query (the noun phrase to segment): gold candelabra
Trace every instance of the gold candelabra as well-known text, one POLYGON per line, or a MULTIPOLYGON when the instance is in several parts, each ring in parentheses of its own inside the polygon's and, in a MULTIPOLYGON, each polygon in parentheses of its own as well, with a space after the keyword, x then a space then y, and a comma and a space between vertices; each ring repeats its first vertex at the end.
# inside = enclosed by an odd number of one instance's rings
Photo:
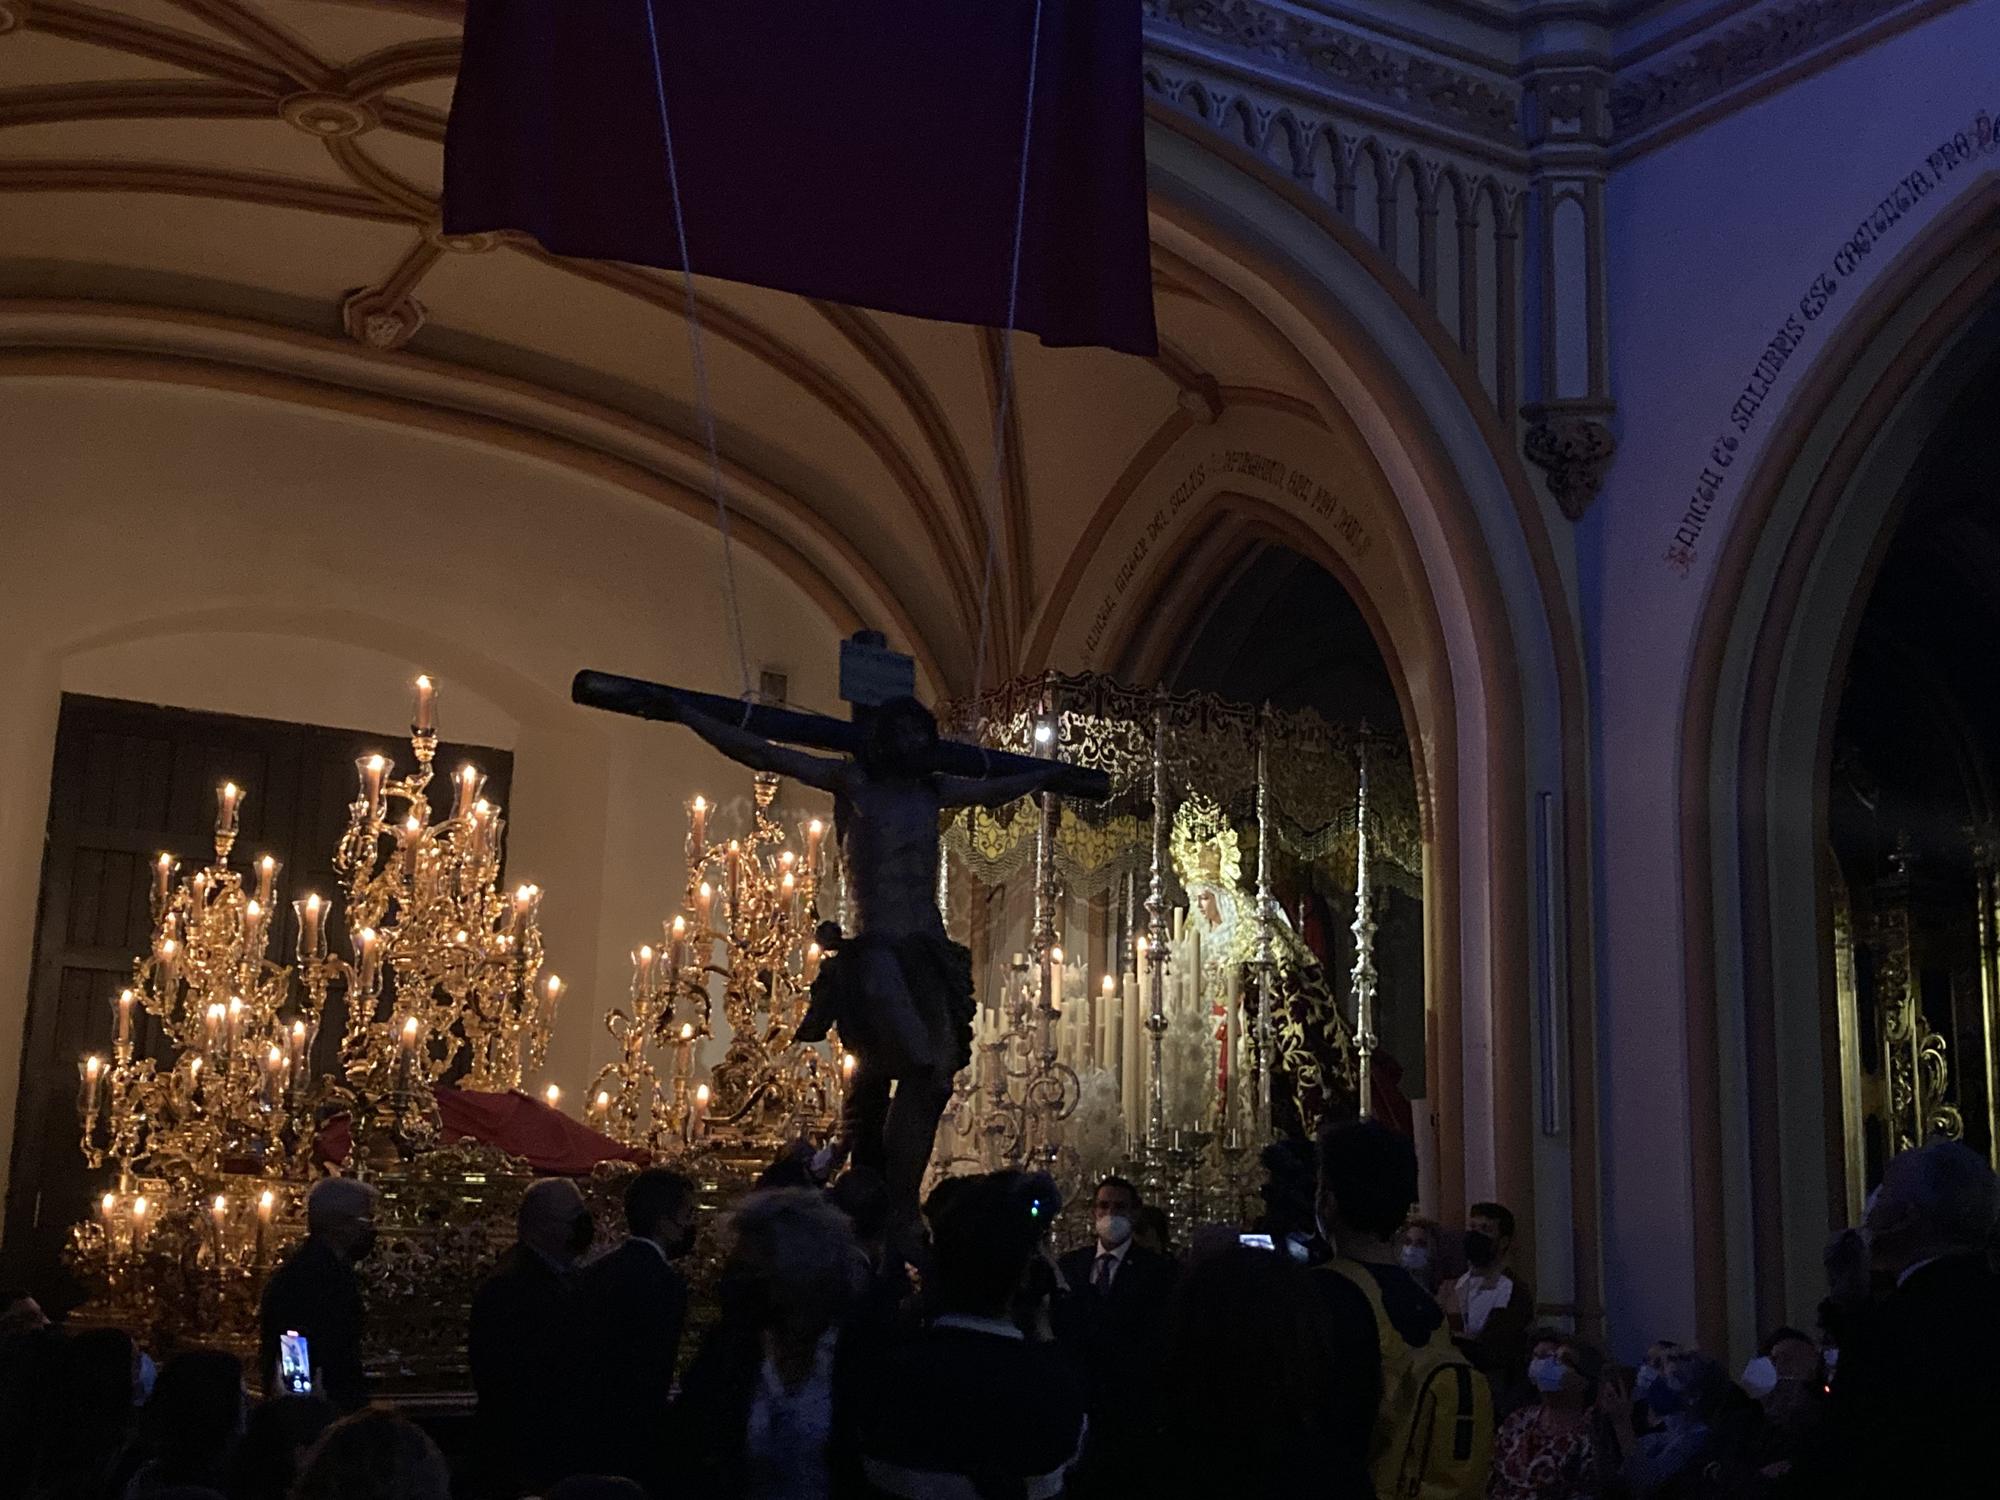
POLYGON ((435 685, 419 676, 410 742, 416 768, 398 780, 391 759, 376 753, 357 760, 359 791, 334 860, 344 885, 350 959, 328 955, 326 912, 310 898, 299 909, 300 973, 307 990, 321 1000, 335 980, 343 982, 349 1011, 340 1057, 361 1127, 385 1127, 405 1154, 435 1142, 434 1087, 463 1060, 462 1086, 475 1091, 513 1090, 543 1060, 563 985, 554 974, 541 978, 540 888, 527 883, 503 893, 498 886, 505 826, 500 808, 482 796, 486 776, 470 763, 453 772, 453 810, 435 820, 428 795, 437 745, 435 685))
POLYGON ((298 1175, 311 1146, 310 1054, 325 996, 311 993, 288 1015, 292 971, 268 959, 278 863, 268 855, 257 861, 250 886, 230 864, 244 792, 232 782, 219 787, 213 862, 176 884, 177 863, 166 853, 154 861, 151 899, 153 934, 149 952, 134 962, 133 983, 113 999, 114 1037, 111 1061, 93 1054, 80 1063, 79 1114, 82 1150, 93 1168, 114 1161, 121 1184, 140 1173, 182 1184, 225 1173, 279 1177, 298 1175), (154 1019, 173 1055, 165 1060, 139 1056, 136 1029, 140 1012, 154 1019))
POLYGON ((80 1063, 80 1145, 91 1167, 114 1167, 113 1185, 99 1200, 97 1216, 72 1232, 72 1256, 105 1305, 137 1318, 211 1330, 242 1321, 253 1311, 262 1271, 287 1238, 301 1184, 311 1175, 314 1109, 322 1093, 310 1066, 325 995, 311 990, 290 1010, 292 971, 268 958, 279 864, 268 855, 257 860, 247 878, 230 864, 246 793, 232 782, 218 788, 213 862, 183 878, 171 853, 153 861, 150 901, 153 929, 147 953, 134 960, 133 982, 114 998, 112 1057, 88 1056, 80 1063), (141 1056, 141 1017, 151 1018, 164 1044, 160 1056, 141 1056))
POLYGON ((687 922, 680 916, 667 923, 668 946, 664 954, 647 944, 634 951, 629 1006, 612 1010, 605 1018, 606 1029, 619 1044, 619 1056, 602 1069, 593 1083, 585 1117, 594 1128, 626 1145, 644 1145, 657 1159, 685 1154, 699 1137, 712 1099, 709 1084, 693 1084, 695 1048, 706 1032, 707 998, 705 988, 694 994, 695 980, 707 972, 691 966, 687 922), (652 1056, 654 1049, 670 1052, 669 1076, 664 1086, 652 1056), (700 1018, 677 1021, 677 1000, 689 997, 691 1013, 700 1018))

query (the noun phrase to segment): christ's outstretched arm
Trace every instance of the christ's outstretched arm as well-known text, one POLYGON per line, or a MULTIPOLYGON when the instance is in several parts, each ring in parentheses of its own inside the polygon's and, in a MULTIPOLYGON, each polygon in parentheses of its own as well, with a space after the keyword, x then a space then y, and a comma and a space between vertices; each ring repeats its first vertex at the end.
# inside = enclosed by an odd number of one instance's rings
POLYGON ((976 778, 941 776, 936 781, 940 805, 944 807, 974 806, 996 808, 1041 791, 1068 769, 1063 763, 1051 761, 1044 769, 1004 777, 976 778))
POLYGON ((756 771, 771 773, 820 790, 832 793, 841 789, 850 769, 850 762, 811 755, 773 742, 681 704, 678 709, 679 721, 729 758, 756 771))

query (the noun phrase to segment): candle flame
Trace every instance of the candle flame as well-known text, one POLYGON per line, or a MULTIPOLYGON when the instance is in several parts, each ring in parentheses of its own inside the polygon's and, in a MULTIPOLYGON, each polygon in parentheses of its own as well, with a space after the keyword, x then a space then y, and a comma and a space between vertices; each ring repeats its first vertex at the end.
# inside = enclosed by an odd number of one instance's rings
POLYGON ((191 1079, 197 1078, 202 1067, 203 1061, 202 1057, 196 1056, 190 1060, 190 1071, 191 1079))
POLYGON ((232 782, 225 782, 222 789, 223 794, 228 800, 233 801, 240 797, 241 793, 239 788, 232 782))
POLYGON ((698 794, 693 798, 692 805, 692 810, 698 813, 706 811, 707 804, 703 796, 698 794))
POLYGON ((86 1058, 86 1073, 94 1081, 102 1070, 102 1059, 94 1054, 86 1058))
POLYGON ((677 916, 672 920, 671 930, 674 937, 678 939, 685 935, 686 923, 684 916, 677 916))
POLYGON ((415 680, 415 685, 421 689, 427 689, 433 686, 432 679, 426 674, 420 674, 415 680))
POLYGON ((275 1069, 281 1065, 283 1058, 282 1048, 274 1044, 268 1050, 268 1064, 275 1069))
POLYGON ((268 1212, 275 1206, 275 1194, 272 1190, 266 1189, 260 1194, 259 1203, 260 1211, 268 1212))
POLYGON ((171 853, 163 851, 157 857, 157 866, 163 870, 171 870, 174 861, 171 853))
POLYGON ((545 1090, 545 1098, 549 1107, 554 1108, 558 1107, 561 1095, 561 1090, 556 1084, 549 1084, 545 1090))
POLYGON ((388 763, 385 757, 378 753, 369 756, 366 763, 369 770, 378 773, 386 772, 388 763))
POLYGON ((704 1083, 697 1087, 695 1097, 698 1105, 706 1107, 711 1097, 710 1085, 704 1083))
POLYGON ((638 961, 643 964, 652 962, 656 956, 655 951, 648 945, 642 945, 637 954, 638 961))
POLYGON ((687 1042, 692 1040, 694 1036, 694 1027, 689 1023, 684 1023, 681 1029, 680 1037, 683 1042, 687 1042))
POLYGON ((705 899, 711 899, 713 895, 713 889, 711 885, 708 881, 704 880, 700 885, 699 890, 701 897, 705 899))
POLYGON ((418 1020, 414 1016, 405 1020, 402 1030, 404 1038, 412 1042, 417 1038, 420 1029, 418 1020))
POLYGON ((1059 946, 1053 946, 1050 951, 1050 958, 1052 962, 1057 965, 1062 965, 1065 961, 1063 949, 1059 946))
POLYGON ((116 1205, 116 1199, 114 1194, 107 1192, 100 1199, 102 1211, 108 1216, 113 1211, 116 1205))
POLYGON ((1112 975, 1107 974, 1103 977, 1101 987, 1104 994, 1109 996, 1115 993, 1116 983, 1112 975))
POLYGON ((212 1204, 213 1212, 218 1216, 224 1215, 227 1210, 227 1200, 225 1195, 217 1195, 214 1199, 212 1204))
POLYGON ((310 913, 316 914, 323 908, 322 898, 315 893, 311 893, 305 899, 305 909, 310 913))
POLYGON ((851 1052, 843 1055, 841 1062, 841 1067, 844 1075, 851 1078, 857 1066, 857 1059, 851 1052))
POLYGON ((816 836, 823 833, 824 826, 822 820, 815 818, 810 821, 808 825, 808 832, 816 836))
POLYGON ((253 898, 246 902, 245 913, 246 919, 253 923, 262 916, 262 908, 257 899, 253 898))
POLYGON ((149 1210, 149 1203, 147 1198, 142 1195, 135 1198, 132 1207, 132 1215, 135 1220, 143 1219, 149 1210))
POLYGON ((564 982, 556 975, 552 973, 544 979, 544 990, 551 1002, 560 996, 564 988, 564 982))
POLYGON ((302 1043, 306 1037, 307 1031, 306 1023, 301 1020, 293 1022, 292 1035, 295 1041, 302 1043))
POLYGON ((243 1007, 243 1002, 239 996, 232 996, 228 1003, 227 1014, 233 1019, 240 1017, 243 1007))
POLYGON ((420 833, 422 828, 421 820, 413 814, 407 818, 405 825, 407 833, 414 836, 420 833))
POLYGON ((274 873, 277 863, 272 855, 265 854, 258 862, 258 867, 261 872, 274 873))
POLYGON ((600 1110, 604 1110, 608 1109, 610 1098, 608 1091, 600 1090, 596 1097, 596 1107, 600 1110))

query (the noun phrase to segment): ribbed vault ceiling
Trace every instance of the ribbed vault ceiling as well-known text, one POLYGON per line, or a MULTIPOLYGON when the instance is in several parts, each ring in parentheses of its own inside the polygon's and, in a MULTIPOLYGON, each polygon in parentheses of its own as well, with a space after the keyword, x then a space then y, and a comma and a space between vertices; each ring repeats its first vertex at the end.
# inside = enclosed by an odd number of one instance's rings
MULTIPOLYGON (((687 440, 698 433, 680 284, 661 272, 554 258, 527 241, 450 241, 437 231, 443 136, 457 56, 458 5, 440 0, 116 0, 0 0, 0 297, 92 299, 212 315, 351 340, 383 360, 427 357, 507 375, 608 407, 687 440)), ((1003 346, 991 332, 872 313, 709 280, 700 286, 716 409, 729 464, 792 510, 801 547, 830 530, 882 583, 949 678, 968 676, 992 492, 998 553, 993 607, 1000 667, 1009 668, 1090 518, 1166 424, 1244 400, 1310 410, 1268 330, 1252 326, 1190 268, 1156 254, 1163 352, 1153 361, 1017 342, 1020 396, 992 490, 992 397, 1003 346)))

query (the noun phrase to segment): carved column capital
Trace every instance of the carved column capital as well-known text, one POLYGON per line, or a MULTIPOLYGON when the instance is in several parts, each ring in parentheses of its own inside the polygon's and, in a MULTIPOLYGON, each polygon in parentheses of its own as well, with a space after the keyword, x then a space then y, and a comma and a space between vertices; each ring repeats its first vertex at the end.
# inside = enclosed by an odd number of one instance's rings
POLYGON ((1617 443, 1604 418, 1608 413, 1597 403, 1545 403, 1523 408, 1528 425, 1523 441, 1524 456, 1545 472, 1548 488, 1561 511, 1572 522, 1580 520, 1601 489, 1617 443))

